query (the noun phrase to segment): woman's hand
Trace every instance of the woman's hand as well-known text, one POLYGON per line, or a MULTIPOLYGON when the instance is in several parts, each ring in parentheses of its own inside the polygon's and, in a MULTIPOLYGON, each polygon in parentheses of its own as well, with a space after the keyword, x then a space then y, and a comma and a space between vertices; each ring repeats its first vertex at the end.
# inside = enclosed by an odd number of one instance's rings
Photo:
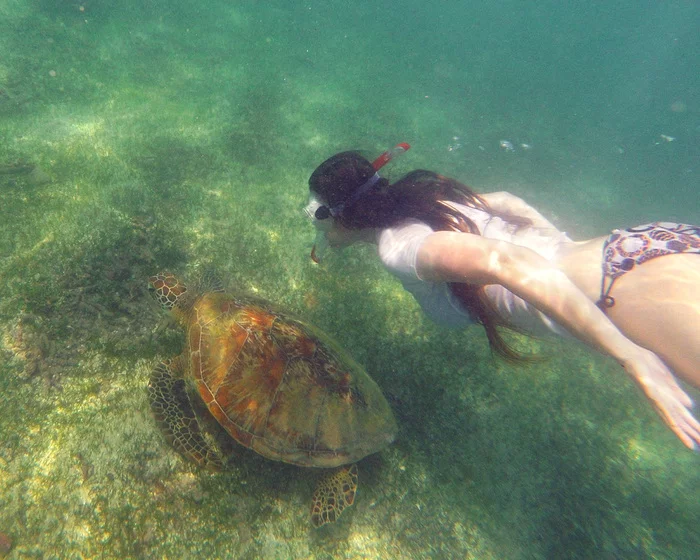
POLYGON ((638 346, 638 355, 632 359, 623 361, 622 365, 628 373, 640 386, 662 419, 686 446, 694 450, 700 450, 700 422, 691 414, 690 410, 693 406, 693 400, 685 393, 669 370, 656 354, 638 346))

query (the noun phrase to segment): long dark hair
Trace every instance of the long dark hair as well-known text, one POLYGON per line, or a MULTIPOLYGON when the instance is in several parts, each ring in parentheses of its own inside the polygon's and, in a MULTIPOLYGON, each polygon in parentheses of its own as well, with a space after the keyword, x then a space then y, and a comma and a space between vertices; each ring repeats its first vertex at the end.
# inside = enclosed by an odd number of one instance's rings
MULTIPOLYGON (((309 180, 309 187, 330 209, 343 208, 333 216, 343 227, 350 229, 389 228, 411 217, 423 222, 436 231, 456 231, 481 235, 479 229, 475 223, 448 203, 454 202, 499 216, 518 228, 531 223, 525 218, 493 212, 485 200, 467 186, 453 179, 425 170, 415 170, 393 183, 381 177, 370 189, 358 196, 352 197, 358 187, 364 185, 376 173, 371 163, 358 152, 350 151, 337 154, 324 162, 314 171, 309 180)), ((528 359, 505 341, 499 329, 504 328, 516 330, 508 321, 499 314, 487 296, 482 285, 463 283, 449 283, 450 289, 474 320, 484 326, 491 349, 508 361, 521 361, 528 359)))

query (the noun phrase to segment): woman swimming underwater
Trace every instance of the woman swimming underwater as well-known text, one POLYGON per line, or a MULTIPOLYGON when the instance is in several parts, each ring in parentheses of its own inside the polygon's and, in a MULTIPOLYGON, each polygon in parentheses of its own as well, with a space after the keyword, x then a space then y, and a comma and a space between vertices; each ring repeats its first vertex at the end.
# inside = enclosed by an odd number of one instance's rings
POLYGON ((343 247, 361 241, 377 244, 381 262, 398 278, 432 320, 450 327, 481 323, 493 350, 508 359, 522 359, 500 335, 500 327, 511 327, 534 335, 549 331, 571 335, 617 360, 643 391, 669 428, 691 449, 700 449, 700 424, 690 412, 693 403, 671 372, 700 389, 700 226, 660 222, 614 232, 607 236, 576 243, 523 200, 504 191, 480 195, 457 181, 429 171, 415 170, 391 185, 377 171, 395 155, 410 147, 403 143, 371 162, 355 151, 338 153, 322 163, 309 178, 310 198, 306 210, 318 230, 312 257, 318 262, 326 246, 343 247))

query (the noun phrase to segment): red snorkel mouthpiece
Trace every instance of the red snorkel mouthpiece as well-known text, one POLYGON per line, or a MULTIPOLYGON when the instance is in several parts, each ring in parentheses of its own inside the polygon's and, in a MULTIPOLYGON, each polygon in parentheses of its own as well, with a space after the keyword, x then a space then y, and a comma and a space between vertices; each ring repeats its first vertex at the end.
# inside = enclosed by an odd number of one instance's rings
POLYGON ((375 171, 379 170, 396 156, 401 154, 405 152, 410 149, 410 144, 403 142, 398 144, 392 148, 384 152, 378 157, 374 161, 372 165, 375 171))
POLYGON ((316 254, 316 246, 314 245, 311 252, 310 257, 315 264, 320 264, 320 262, 321 262, 319 258, 316 254))

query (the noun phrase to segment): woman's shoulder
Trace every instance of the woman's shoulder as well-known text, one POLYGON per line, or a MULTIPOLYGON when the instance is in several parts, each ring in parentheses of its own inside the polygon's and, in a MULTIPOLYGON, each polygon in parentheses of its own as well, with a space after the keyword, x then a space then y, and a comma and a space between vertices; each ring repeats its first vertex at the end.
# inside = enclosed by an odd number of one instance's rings
POLYGON ((428 224, 414 219, 409 219, 394 226, 380 230, 378 237, 378 250, 379 256, 385 266, 393 273, 399 275, 407 275, 411 277, 417 277, 415 267, 418 250, 427 237, 435 231, 428 224))

